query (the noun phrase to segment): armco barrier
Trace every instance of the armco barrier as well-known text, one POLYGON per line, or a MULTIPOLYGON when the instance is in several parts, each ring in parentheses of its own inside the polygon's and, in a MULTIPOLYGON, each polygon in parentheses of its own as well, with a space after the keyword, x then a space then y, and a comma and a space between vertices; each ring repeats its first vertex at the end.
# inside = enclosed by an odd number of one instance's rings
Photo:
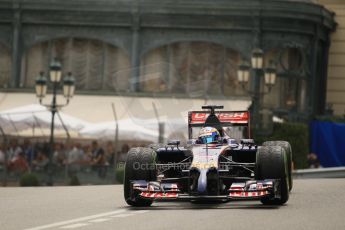
POLYGON ((345 178, 345 167, 332 167, 328 168, 324 168, 310 169, 297 170, 293 171, 293 177, 296 179, 318 178, 345 178))

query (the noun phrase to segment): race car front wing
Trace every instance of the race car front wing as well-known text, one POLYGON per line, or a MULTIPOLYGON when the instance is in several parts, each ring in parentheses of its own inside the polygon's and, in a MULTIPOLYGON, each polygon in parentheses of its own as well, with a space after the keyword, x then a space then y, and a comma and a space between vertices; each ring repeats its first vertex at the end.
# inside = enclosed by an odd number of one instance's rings
POLYGON ((278 187, 281 180, 274 179, 270 180, 252 180, 242 183, 232 183, 230 187, 224 195, 193 195, 186 193, 181 192, 177 183, 171 183, 149 182, 140 180, 136 181, 132 181, 132 186, 133 198, 138 197, 145 199, 149 199, 157 201, 180 201, 203 200, 221 200, 225 201, 238 200, 258 200, 264 197, 276 198, 280 198, 279 190, 278 187))

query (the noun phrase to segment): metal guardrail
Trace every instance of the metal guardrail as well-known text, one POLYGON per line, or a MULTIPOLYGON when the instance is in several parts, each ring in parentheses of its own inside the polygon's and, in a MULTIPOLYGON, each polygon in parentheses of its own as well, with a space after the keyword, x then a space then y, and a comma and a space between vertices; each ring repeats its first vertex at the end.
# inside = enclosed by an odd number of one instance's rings
MULTIPOLYGON (((120 165, 116 168, 113 166, 109 166, 99 167, 95 168, 91 166, 82 166, 77 169, 69 168, 68 166, 64 166, 55 168, 53 176, 54 185, 78 185, 76 184, 85 185, 101 185, 116 184, 121 183, 121 178, 117 178, 123 175, 120 169, 124 166, 120 165), (116 174, 119 173, 119 175, 116 174)), ((6 174, 4 167, 0 167, 0 186, 18 186, 21 178, 25 173, 7 172, 6 174)), ((41 170, 39 171, 35 170, 30 171, 35 175, 39 183, 39 184, 43 186, 47 184, 48 176, 47 171, 41 170)))
POLYGON ((332 167, 328 168, 323 168, 311 169, 307 169, 297 170, 293 171, 293 176, 295 179, 299 179, 318 178, 345 178, 345 167, 332 167))
MULTIPOLYGON (((121 182, 116 180, 118 179, 114 172, 115 169, 111 167, 107 167, 106 172, 103 176, 99 175, 99 172, 94 170, 90 167, 85 167, 74 174, 78 177, 81 184, 110 184, 119 183, 121 182)), ((306 169, 292 171, 293 177, 295 179, 327 178, 345 178, 345 167, 334 167, 330 168, 306 169)), ((8 184, 18 183, 20 179, 20 175, 17 175, 12 173, 4 174, 4 168, 0 166, 0 185, 10 183, 8 184)), ((54 180, 56 184, 64 185, 68 185, 71 179, 68 175, 68 171, 65 167, 54 173, 54 180)), ((47 176, 45 172, 34 172, 37 176, 41 184, 44 185, 47 176)))

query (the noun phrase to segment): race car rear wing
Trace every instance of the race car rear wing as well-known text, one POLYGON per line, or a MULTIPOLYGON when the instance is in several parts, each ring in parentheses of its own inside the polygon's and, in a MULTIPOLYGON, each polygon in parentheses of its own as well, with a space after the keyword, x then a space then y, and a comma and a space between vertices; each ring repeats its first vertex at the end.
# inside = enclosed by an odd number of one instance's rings
MULTIPOLYGON (((241 126, 247 126, 249 125, 250 115, 248 111, 216 111, 215 114, 219 120, 221 124, 221 125, 228 126, 238 125, 241 126)), ((198 125, 202 124, 203 125, 210 114, 210 112, 208 111, 193 111, 189 112, 189 124, 193 125, 198 125)))
POLYGON ((248 137, 250 137, 250 115, 249 111, 190 111, 188 115, 188 126, 190 130, 193 126, 194 127, 213 126, 216 127, 243 126, 248 128, 248 137), (214 115, 219 119, 214 119, 213 123, 208 120, 209 116, 213 114, 211 113, 214 112, 214 115))

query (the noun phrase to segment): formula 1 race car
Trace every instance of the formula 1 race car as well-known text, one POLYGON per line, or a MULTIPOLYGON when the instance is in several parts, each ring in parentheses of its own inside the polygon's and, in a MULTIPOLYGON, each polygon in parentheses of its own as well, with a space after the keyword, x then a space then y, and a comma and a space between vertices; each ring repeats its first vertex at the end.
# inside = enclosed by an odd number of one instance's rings
POLYGON ((127 203, 132 206, 149 206, 155 201, 189 201, 193 202, 214 201, 224 202, 234 200, 260 200, 263 204, 276 205, 281 205, 287 202, 293 185, 291 174, 291 145, 285 141, 272 141, 264 142, 262 146, 256 145, 250 137, 250 115, 248 111, 214 111, 218 109, 223 109, 223 106, 203 106, 204 111, 191 111, 188 115, 189 140, 186 146, 180 146, 180 141, 171 141, 165 145, 160 144, 152 145, 146 148, 141 147, 130 149, 126 158, 124 181, 124 197, 127 203), (232 138, 231 132, 235 127, 239 127, 245 138, 241 139, 232 138))

